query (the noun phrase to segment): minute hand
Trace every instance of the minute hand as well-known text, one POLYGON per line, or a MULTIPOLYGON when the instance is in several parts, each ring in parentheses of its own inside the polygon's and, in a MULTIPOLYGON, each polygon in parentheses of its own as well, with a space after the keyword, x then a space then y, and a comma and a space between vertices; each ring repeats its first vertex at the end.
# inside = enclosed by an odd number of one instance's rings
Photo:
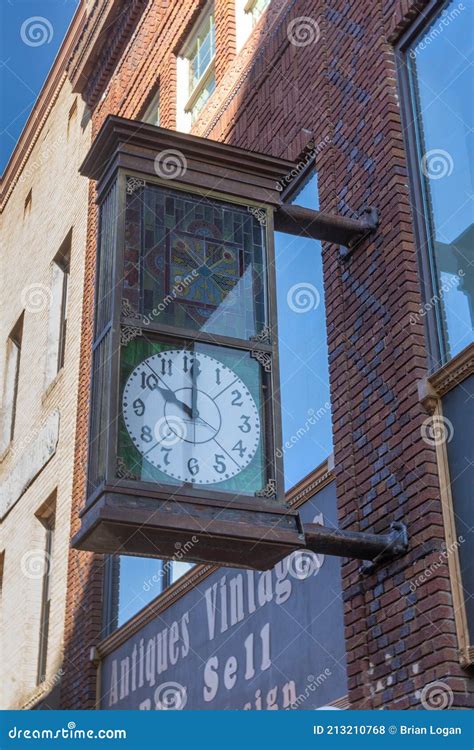
POLYGON ((177 398, 175 394, 171 389, 163 388, 158 385, 158 389, 164 397, 165 401, 173 403, 181 407, 189 417, 193 418, 192 408, 184 402, 177 398))

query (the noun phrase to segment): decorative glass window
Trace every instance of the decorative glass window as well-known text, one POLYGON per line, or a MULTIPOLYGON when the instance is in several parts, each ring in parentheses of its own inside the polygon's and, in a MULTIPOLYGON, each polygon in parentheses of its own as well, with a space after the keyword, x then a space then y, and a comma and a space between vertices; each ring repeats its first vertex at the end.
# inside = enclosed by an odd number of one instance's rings
POLYGON ((215 28, 213 8, 212 3, 200 17, 194 30, 187 41, 177 62, 178 116, 178 129, 189 130, 192 123, 197 117, 215 88, 216 83, 214 66, 215 48, 215 28))
POLYGON ((127 196, 126 213, 126 246, 124 274, 124 299, 150 323, 171 324, 211 333, 247 339, 260 333, 266 321, 266 293, 264 281, 264 228, 246 207, 208 199, 204 196, 149 185, 143 194, 137 191, 127 196))
MULTIPOLYGON (((280 368, 280 379, 283 435, 282 448, 286 489, 288 490, 325 460, 333 452, 328 356, 321 243, 314 239, 280 233, 275 233, 275 251, 280 368)), ((290 202, 315 210, 319 209, 317 175, 313 170, 291 197, 290 202)))
POLYGON ((151 125, 160 126, 160 93, 159 88, 152 97, 150 102, 146 108, 143 114, 139 119, 151 125))
POLYGON ((471 4, 463 5, 453 1, 445 4, 423 29, 414 29, 402 45, 402 86, 406 105, 405 120, 411 157, 411 173, 415 207, 414 211, 421 256, 425 303, 419 315, 426 320, 433 369, 440 367, 474 340, 474 219, 473 204, 474 158, 472 97, 468 94, 474 87, 474 69, 472 65, 474 9, 471 4))

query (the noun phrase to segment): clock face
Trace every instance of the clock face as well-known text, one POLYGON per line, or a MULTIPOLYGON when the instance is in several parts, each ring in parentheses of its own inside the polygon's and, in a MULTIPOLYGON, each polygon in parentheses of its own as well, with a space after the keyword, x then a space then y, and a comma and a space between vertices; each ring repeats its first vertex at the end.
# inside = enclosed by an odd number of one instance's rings
POLYGON ((260 441, 260 418, 254 398, 241 378, 231 369, 216 359, 205 354, 182 350, 167 350, 146 358, 132 371, 124 387, 122 405, 125 425, 133 443, 146 460, 175 480, 197 484, 209 484, 222 482, 237 475, 250 463, 256 452, 260 441))

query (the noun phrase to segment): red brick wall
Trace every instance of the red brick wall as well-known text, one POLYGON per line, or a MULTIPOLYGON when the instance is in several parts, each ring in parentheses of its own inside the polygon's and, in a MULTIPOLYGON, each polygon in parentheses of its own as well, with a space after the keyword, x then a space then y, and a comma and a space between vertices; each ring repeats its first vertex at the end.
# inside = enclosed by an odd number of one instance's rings
MULTIPOLYGON (((389 520, 403 520, 410 530, 409 554, 362 580, 356 562, 346 562, 342 568, 350 702, 356 708, 420 708, 420 692, 427 683, 441 679, 454 690, 454 706, 469 705, 468 681, 458 662, 451 588, 446 566, 438 568, 428 583, 411 593, 410 583, 437 558, 444 539, 435 452, 421 440, 420 427, 426 416, 418 402, 416 381, 427 373, 423 324, 409 324, 410 315, 419 309, 421 298, 397 92, 393 41, 426 3, 403 0, 355 1, 274 0, 241 54, 235 58, 235 34, 231 1, 217 0, 217 90, 195 126, 195 133, 283 157, 298 158, 313 132, 316 143, 327 140, 317 157, 321 209, 352 216, 364 205, 376 205, 381 213, 381 226, 375 238, 365 242, 346 264, 340 260, 336 246, 324 247, 325 296, 327 309, 336 476, 341 527, 386 532, 389 520), (312 18, 314 43, 299 47, 288 41, 288 22, 301 17, 312 18)), ((175 127, 175 55, 202 2, 151 2, 109 85, 106 95, 94 111, 95 132, 108 113, 136 117, 157 77, 160 81, 162 125, 175 127)), ((83 708, 93 705, 93 671, 88 663, 90 645, 98 640, 101 561, 91 562, 92 556, 71 551, 64 706, 83 708)), ((83 376, 79 398, 81 419, 78 427, 73 528, 84 497, 84 477, 93 267, 95 248, 95 209, 92 200, 84 311, 83 376)))

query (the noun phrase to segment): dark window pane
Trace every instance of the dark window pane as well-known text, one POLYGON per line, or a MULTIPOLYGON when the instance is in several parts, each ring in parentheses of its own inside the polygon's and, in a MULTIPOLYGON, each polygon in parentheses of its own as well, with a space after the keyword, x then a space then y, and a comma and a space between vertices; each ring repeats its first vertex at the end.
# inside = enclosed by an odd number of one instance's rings
POLYGON ((117 609, 116 624, 118 628, 162 592, 164 585, 164 577, 162 561, 158 559, 127 556, 120 556, 119 561, 119 574, 115 584, 117 590, 114 597, 117 609))
POLYGON ((426 223, 430 261, 433 300, 425 300, 435 307, 442 359, 449 359, 474 340, 474 272, 473 173, 474 169, 473 106, 474 71, 472 58, 474 17, 473 5, 451 2, 410 49, 407 55, 416 127, 420 175, 423 189, 423 205, 419 214, 426 223))
MULTIPOLYGON (((327 343, 321 248, 321 244, 316 240, 276 233, 276 266, 281 388, 282 400, 283 452, 286 489, 290 488, 316 467, 332 453, 332 436, 327 343)), ((293 198, 293 203, 314 209, 318 209, 317 177, 314 172, 293 198)))

